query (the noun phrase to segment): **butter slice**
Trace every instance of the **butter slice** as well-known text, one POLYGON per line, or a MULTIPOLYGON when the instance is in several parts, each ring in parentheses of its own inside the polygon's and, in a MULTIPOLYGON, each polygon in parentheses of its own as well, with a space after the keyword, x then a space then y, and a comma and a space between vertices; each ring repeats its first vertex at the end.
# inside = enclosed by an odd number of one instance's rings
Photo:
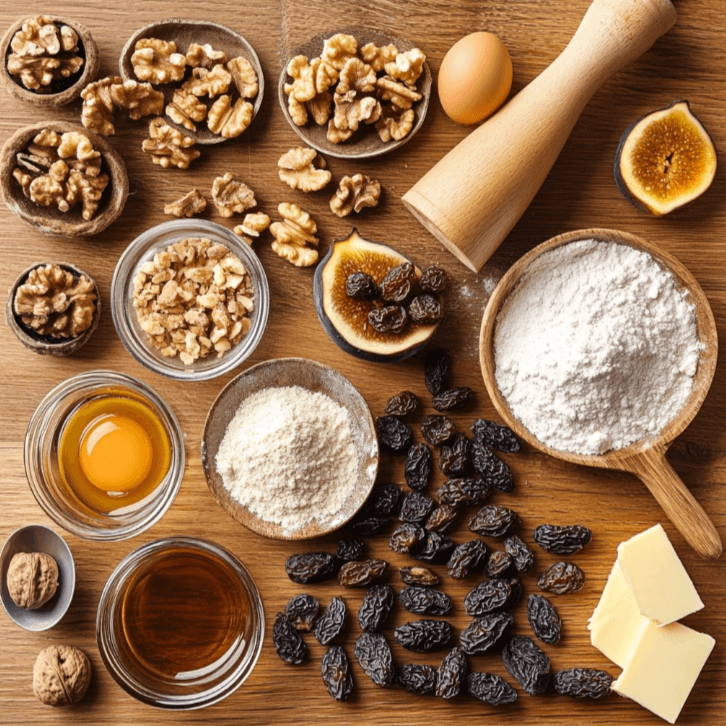
POLYGON ((674 623, 660 628, 649 622, 640 632, 632 650, 631 656, 619 678, 612 685, 612 690, 635 701, 673 725, 677 718, 715 644, 715 640, 711 636, 698 632, 679 623, 674 623))
POLYGON ((705 607, 662 526, 659 524, 618 545, 618 559, 627 583, 631 589, 640 611, 643 615, 655 621, 658 626, 665 626, 705 607))

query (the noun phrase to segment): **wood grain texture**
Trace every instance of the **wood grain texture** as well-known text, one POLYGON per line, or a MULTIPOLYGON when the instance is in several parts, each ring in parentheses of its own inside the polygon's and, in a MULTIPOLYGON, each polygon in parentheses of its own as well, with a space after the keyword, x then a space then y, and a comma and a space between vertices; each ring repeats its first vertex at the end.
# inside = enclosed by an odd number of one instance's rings
MULTIPOLYGON (((199 444, 205 416, 216 395, 232 376, 197 384, 181 384, 161 378, 137 365, 118 339, 107 309, 90 343, 68 360, 49 360, 27 351, 4 325, 0 327, 0 541, 24 524, 39 522, 58 528, 43 514, 30 493, 23 470, 23 433, 34 408, 51 387, 77 372, 105 368, 126 372, 147 382, 172 403, 185 433, 189 461, 180 494, 166 516, 152 529, 131 541, 103 544, 66 536, 77 564, 77 592, 67 617, 49 633, 27 633, 0 615, 0 724, 117 724, 446 723, 478 719, 494 724, 659 724, 663 722, 628 700, 613 697, 601 703, 579 703, 558 696, 522 697, 512 708, 496 710, 464 697, 452 702, 414 697, 399 688, 379 690, 354 663, 357 695, 347 704, 333 703, 322 686, 319 669, 323 648, 310 638, 310 662, 298 668, 281 663, 271 646, 271 621, 291 596, 307 589, 288 582, 282 564, 300 545, 262 539, 239 526, 212 499, 202 473, 199 444), (247 682, 230 698, 203 711, 171 714, 143 706, 121 690, 104 670, 95 643, 95 614, 102 586, 117 563, 140 544, 171 534, 207 537, 230 549, 245 562, 261 590, 268 623, 262 658, 247 682), (86 649, 95 671, 86 700, 71 711, 60 712, 41 705, 32 694, 32 665, 41 648, 60 642, 86 649)), ((722 169, 706 196, 668 218, 655 219, 633 208, 619 195, 612 177, 613 156, 622 131, 639 115, 686 97, 720 149, 726 149, 726 51, 726 10, 720 0, 677 1, 678 22, 650 51, 608 80, 587 106, 549 176, 521 220, 478 275, 459 263, 405 211, 400 197, 471 130, 449 122, 434 96, 421 132, 393 155, 355 164, 338 158, 328 160, 334 179, 361 171, 382 181, 384 192, 380 206, 353 220, 333 217, 327 204, 332 190, 307 196, 289 189, 277 179, 276 160, 299 142, 270 92, 251 128, 239 139, 209 149, 185 171, 160 169, 140 152, 146 124, 123 121, 110 142, 125 158, 132 190, 122 217, 98 238, 69 240, 45 236, 0 207, 0 290, 8 290, 18 272, 37 260, 68 260, 94 276, 106 304, 115 262, 127 244, 143 230, 164 220, 163 206, 197 185, 208 195, 213 177, 230 170, 253 187, 261 207, 272 214, 283 200, 302 204, 319 223, 322 251, 356 225, 365 237, 392 244, 420 264, 441 263, 453 277, 446 320, 435 340, 453 352, 455 383, 476 388, 477 406, 453 418, 465 430, 476 415, 495 417, 478 369, 478 335, 483 306, 495 282, 514 261, 538 243, 567 230, 591 227, 621 228, 662 246, 688 266, 712 304, 720 337, 726 332, 726 207, 726 178, 722 169)), ((354 25, 373 27, 414 41, 427 53, 435 78, 444 53, 456 39, 473 30, 492 30, 507 44, 514 62, 514 91, 520 90, 549 65, 570 40, 590 0, 429 0, 338 0, 249 0, 243 4, 203 0, 191 5, 172 0, 120 5, 78 0, 71 13, 91 30, 101 53, 101 75, 115 74, 125 40, 139 27, 164 18, 216 19, 244 36, 257 51, 268 82, 273 88, 285 55, 313 35, 354 25)), ((507 459, 515 471, 517 492, 494 499, 521 512, 525 539, 539 523, 583 523, 595 531, 593 542, 574 558, 588 576, 582 592, 555 600, 566 627, 562 644, 546 648, 555 669, 577 666, 604 667, 617 676, 618 670, 590 646, 586 625, 609 573, 618 543, 661 520, 707 606, 685 622, 716 637, 716 646, 678 724, 717 724, 726 721, 724 562, 705 562, 692 552, 642 484, 626 473, 581 468, 528 449, 507 459)), ((389 396, 406 387, 430 401, 422 379, 422 356, 394 365, 369 364, 346 355, 329 340, 313 314, 311 270, 298 270, 281 261, 263 241, 258 251, 270 281, 272 304, 268 331, 249 363, 299 354, 334 366, 357 386, 377 416, 389 396)), ((723 534, 726 530, 726 410, 726 364, 722 358, 702 411, 669 450, 668 459, 723 534)), ((79 120, 79 103, 56 111, 32 108, 6 94, 0 120, 0 144, 20 126, 46 119, 79 120)), ((68 3, 9 0, 0 6, 0 29, 26 14, 71 14, 68 3)), ((468 622, 460 603, 477 578, 443 585, 457 605, 451 620, 458 633, 468 622)), ((471 657, 471 668, 507 675, 497 655, 471 657)), ((401 567, 407 558, 389 552, 385 537, 378 537, 367 550, 401 567)), ((536 576, 556 559, 539 551, 536 571, 525 576, 525 592, 535 591, 536 576)), ((438 662, 443 654, 416 656, 394 646, 395 662, 438 662)), ((403 482, 401 460, 386 458, 381 476, 403 482)), ((341 588, 332 584, 309 588, 325 604, 341 588)), ((524 606, 518 606, 516 633, 529 633, 524 606)), ((352 613, 357 611, 363 592, 344 592, 352 613)), ((332 551, 337 537, 328 536, 308 546, 332 551)), ((354 623, 345 639, 350 657, 358 629, 354 623)), ((453 534, 457 543, 468 539, 463 522, 453 534)), ((408 619, 400 607, 393 614, 395 625, 408 619)), ((211 208, 205 217, 229 225, 211 208)))

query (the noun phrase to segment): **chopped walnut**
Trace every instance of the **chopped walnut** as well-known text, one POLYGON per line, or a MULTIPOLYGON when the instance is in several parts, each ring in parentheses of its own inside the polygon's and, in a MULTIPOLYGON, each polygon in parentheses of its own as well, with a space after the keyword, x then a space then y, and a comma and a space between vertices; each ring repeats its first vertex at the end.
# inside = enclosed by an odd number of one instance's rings
POLYGON ((341 179, 338 189, 329 202, 333 213, 342 218, 354 211, 358 213, 365 207, 375 207, 378 203, 381 191, 380 183, 363 174, 357 174, 352 177, 346 176, 341 179))
POLYGON ((180 218, 185 217, 189 218, 204 211, 207 203, 205 198, 196 187, 181 198, 169 204, 164 207, 164 213, 168 215, 172 215, 180 218))
POLYGON ((341 94, 345 94, 350 91, 354 91, 359 94, 366 93, 371 93, 375 91, 377 78, 376 74, 372 67, 361 60, 357 58, 350 58, 346 63, 340 73, 339 81, 336 91, 336 95, 341 94))
POLYGON ((186 64, 193 68, 202 67, 209 69, 218 64, 223 64, 227 62, 227 55, 222 51, 216 51, 210 44, 200 45, 196 43, 191 43, 188 48, 186 55, 186 64))
POLYGON ((368 63, 377 73, 383 71, 386 63, 394 61, 399 51, 397 47, 393 44, 380 47, 371 42, 365 45, 360 48, 360 55, 364 62, 368 63))
POLYGON ((179 131, 170 126, 161 118, 156 118, 149 123, 149 138, 144 140, 142 144, 142 150, 152 156, 152 162, 165 168, 172 166, 186 169, 193 160, 199 157, 200 153, 197 149, 191 148, 195 143, 193 139, 185 136, 179 131))
POLYGON ((207 116, 207 107, 194 95, 190 92, 179 89, 174 92, 172 100, 166 107, 165 112, 173 122, 177 123, 192 131, 196 131, 196 126, 195 122, 202 122, 207 116))
POLYGON ((228 61, 226 66, 239 93, 242 98, 253 98, 259 93, 259 84, 257 75, 251 63, 243 57, 239 56, 228 61))
POLYGON ((256 206, 256 202, 253 191, 243 182, 228 171, 224 176, 215 177, 212 188, 213 199, 221 216, 227 218, 236 213, 241 213, 256 206))
POLYGON ((410 87, 414 87, 423 70, 423 65, 426 59, 425 54, 416 47, 411 50, 403 53, 398 53, 394 60, 385 64, 385 70, 386 74, 396 80, 401 81, 410 87))
MULTIPOLYGON (((332 94, 328 91, 317 94, 312 100, 305 102, 305 108, 309 111, 317 125, 322 126, 328 123, 331 113, 331 108, 333 100, 332 94)), ((307 114, 305 114, 305 120, 303 124, 307 121, 307 114)))
POLYGON ((340 129, 335 125, 334 120, 331 119, 328 124, 326 138, 332 143, 341 143, 348 140, 353 134, 353 130, 348 129, 344 130, 340 129))
POLYGON ((323 51, 321 57, 339 71, 344 67, 348 59, 355 57, 357 52, 357 40, 351 35, 339 33, 325 40, 323 51))
POLYGON ((388 112, 383 115, 376 124, 376 128, 382 141, 387 142, 392 139, 397 141, 402 139, 409 134, 413 126, 415 115, 413 109, 401 110, 398 114, 388 112))
POLYGON ((200 67, 193 69, 191 77, 182 85, 182 89, 191 93, 198 97, 205 96, 212 98, 227 92, 232 81, 232 75, 221 65, 216 65, 210 70, 200 67))
POLYGON ((208 126, 211 131, 226 138, 235 138, 245 131, 252 121, 253 106, 241 97, 232 105, 231 97, 226 94, 219 97, 209 110, 208 119, 208 126))
POLYGON ((156 38, 141 38, 136 44, 131 60, 135 74, 139 80, 149 82, 153 84, 164 84, 175 81, 183 80, 187 62, 186 56, 177 52, 176 44, 172 41, 166 41, 156 38))
POLYGON ((314 165, 317 155, 315 150, 303 147, 298 147, 281 156, 278 162, 280 179, 286 183, 293 189, 300 189, 304 192, 318 191, 328 184, 332 176, 329 171, 322 169, 316 169, 314 165))
POLYGON ((16 289, 13 304, 13 310, 22 323, 39 334, 55 338, 67 339, 78 336, 91 326, 95 312, 97 297, 94 284, 85 274, 77 278, 73 273, 55 264, 49 264, 31 269, 25 282, 16 289))
POLYGON ((262 232, 270 226, 271 221, 269 216, 262 212, 250 213, 245 216, 242 224, 234 227, 233 232, 249 245, 252 245, 253 239, 259 237, 262 232))
POLYGON ((356 131, 360 123, 368 120, 377 110, 379 105, 375 98, 371 96, 360 96, 354 91, 349 91, 344 94, 335 93, 335 111, 333 121, 334 126, 341 131, 356 131))
POLYGON ((400 109, 411 109, 413 102, 421 100, 422 95, 404 84, 398 82, 389 76, 385 76, 378 79, 377 84, 382 100, 389 101, 400 109))

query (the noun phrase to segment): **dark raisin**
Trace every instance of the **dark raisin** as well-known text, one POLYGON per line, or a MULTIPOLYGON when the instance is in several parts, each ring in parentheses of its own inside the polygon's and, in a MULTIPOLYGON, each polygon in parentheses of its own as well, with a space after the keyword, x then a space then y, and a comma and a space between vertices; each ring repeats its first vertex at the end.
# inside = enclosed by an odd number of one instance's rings
POLYGON ((375 585, 367 590, 358 612, 358 619, 361 629, 368 632, 378 632, 392 610, 394 603, 394 593, 392 589, 389 585, 375 585))
POLYGON ((463 475, 469 472, 472 467, 470 446, 470 442, 463 433, 460 432, 455 434, 451 440, 447 443, 442 445, 439 455, 439 467, 443 474, 447 476, 455 477, 463 475))
POLYGON ((545 524, 536 527, 533 534, 533 539, 541 548, 547 552, 559 554, 573 554, 579 551, 591 541, 592 531, 582 525, 560 526, 545 524))
POLYGON ((400 568, 399 573, 402 581, 408 585, 417 585, 427 587, 432 587, 439 584, 439 579, 437 575, 430 570, 423 567, 414 566, 412 567, 404 567, 400 568))
POLYGON ((502 654, 505 667, 510 674, 517 680, 525 691, 531 695, 540 695, 546 692, 550 682, 550 662, 545 653, 527 636, 514 636, 504 647, 502 654))
POLYGON ((451 554, 447 564, 447 569, 449 576, 456 579, 460 579, 466 577, 470 572, 481 569, 486 561, 487 551, 485 543, 480 540, 471 540, 457 545, 451 554))
POLYGON ((285 568, 288 576, 293 582, 304 584, 321 581, 334 576, 338 569, 338 561, 336 557, 323 551, 293 555, 286 559, 285 568))
POLYGON ((518 579, 514 578, 507 578, 503 580, 509 584, 512 591, 512 594, 506 606, 507 609, 514 607, 518 603, 520 599, 523 594, 523 587, 521 583, 518 579))
POLYGON ((376 431, 378 438, 380 444, 394 451, 406 451, 411 444, 413 439, 411 430, 401 419, 395 416, 386 415, 376 418, 376 431))
POLYGON ((452 420, 445 416, 441 415, 428 415, 423 420, 421 424, 421 431, 426 441, 431 444, 437 446, 442 444, 449 440, 456 432, 456 427, 452 420))
POLYGON ((346 294, 350 297, 363 300, 372 300, 378 297, 378 288, 373 278, 369 275, 363 272, 356 272, 349 275, 346 280, 346 294))
POLYGON ((448 505, 440 505, 430 515, 425 524, 425 529, 430 532, 441 532, 445 531, 455 518, 457 513, 455 508, 448 505))
POLYGON ((491 553, 488 561, 485 567, 485 574, 491 579, 509 577, 514 569, 511 557, 506 552, 496 551, 491 553))
POLYGON ((414 412, 418 406, 418 398, 412 391, 404 390, 388 400, 385 409, 385 414, 403 417, 414 412))
POLYGON ((450 376, 451 362, 450 356, 446 350, 439 348, 431 351, 426 355, 424 363, 424 369, 425 383, 427 388, 432 395, 436 395, 447 388, 450 376))
POLYGON ((440 591, 428 587, 410 586, 401 591, 398 596, 400 604, 407 610, 415 614, 440 616, 450 614, 452 607, 452 602, 448 595, 440 591))
POLYGON ((446 699, 450 699, 458 695, 465 681, 468 668, 465 655, 461 649, 457 647, 445 656, 438 668, 437 675, 436 696, 446 699))
POLYGON ((391 649, 385 637, 379 633, 368 633, 364 632, 356 641, 354 650, 356 658, 364 671, 377 686, 388 687, 394 682, 395 670, 393 666, 391 649))
POLYGON ((556 673, 553 680, 555 690, 561 694, 577 698, 600 698, 610 693, 613 679, 607 672, 599 670, 586 668, 573 668, 556 673))
POLYGON ((383 483, 374 487, 371 493, 361 509, 360 514, 369 517, 386 517, 395 513, 399 505, 402 495, 402 491, 400 487, 394 483, 383 483))
POLYGON ((406 522, 422 522, 426 520, 436 505, 433 499, 422 492, 414 491, 405 496, 402 503, 399 515, 400 519, 406 522))
POLYGON ((415 268, 411 262, 407 261, 390 270, 381 282, 379 286, 379 293, 381 298, 387 302, 402 303, 407 299, 417 279, 415 268))
POLYGON ((398 681, 405 690, 418 695, 423 695, 432 694, 435 690, 437 673, 436 669, 428 665, 410 664, 406 664, 398 671, 398 681))
POLYGON ((470 387, 465 386, 448 389, 442 392, 433 397, 432 404, 434 409, 441 412, 445 412, 463 408, 469 404, 474 400, 474 392, 470 387))
POLYGON ((497 706, 516 702, 518 695, 516 691, 503 679, 498 675, 481 672, 474 672, 467 675, 467 689, 469 694, 477 698, 487 704, 497 706))
POLYGON ((394 629, 394 636, 399 645, 409 650, 417 652, 426 652, 446 646, 449 642, 453 633, 453 627, 450 623, 439 620, 424 619, 419 621, 409 622, 394 629))
POLYGON ((301 594, 293 597, 288 603, 285 610, 285 615, 298 631, 310 632, 319 610, 319 600, 308 594, 301 594))
POLYGON ((510 530, 519 523, 519 517, 516 512, 500 505, 486 505, 473 516, 468 524, 471 531, 481 535, 496 537, 502 537, 509 533, 510 530))
POLYGON ((395 305, 389 305, 384 307, 371 309, 368 314, 368 322, 373 329, 381 333, 391 333, 398 334, 402 332, 408 321, 408 315, 403 307, 395 305))
POLYGON ((307 646, 304 642, 299 632, 283 613, 278 613, 275 622, 273 629, 273 642, 276 650, 280 658, 284 661, 291 664, 298 664, 302 663, 307 652, 307 646))
POLYGON ((578 591, 583 587, 585 578, 584 573, 575 564, 566 562, 558 562, 553 565, 542 574, 538 581, 538 587, 544 591, 556 594, 568 594, 578 591))
POLYGON ((358 514, 345 525, 346 530, 352 534, 362 537, 369 537, 380 533, 389 527, 391 520, 387 517, 371 517, 367 515, 358 514))
POLYGON ((490 491, 489 485, 484 479, 471 477, 467 477, 447 480, 437 491, 436 495, 439 502, 444 505, 454 507, 462 505, 478 505, 484 502, 488 498, 490 491))
POLYGON ((390 549, 397 552, 406 554, 423 548, 426 537, 426 533, 421 525, 414 523, 405 523, 394 530, 390 538, 389 543, 390 549))
POLYGON ((446 272, 441 268, 435 266, 431 266, 423 270, 419 283, 422 290, 429 292, 439 293, 445 290, 447 283, 447 279, 446 272))
POLYGON ((362 560, 364 556, 364 542, 362 539, 354 538, 340 539, 337 544, 337 557, 344 562, 351 561, 362 560))
POLYGON ((426 537, 424 543, 423 548, 409 553, 416 560, 434 563, 441 563, 446 562, 455 546, 453 541, 444 535, 437 532, 430 532, 426 537))
POLYGON ((525 572, 529 570, 534 563, 534 554, 527 544, 517 535, 511 535, 505 539, 504 543, 505 551, 511 556, 515 569, 519 572, 525 572))
POLYGON ((407 307, 408 315, 412 321, 419 324, 430 325, 437 323, 444 317, 444 310, 442 304, 434 295, 425 293, 413 298, 407 307))
POLYGON ((339 635, 345 624, 347 611, 344 598, 337 596, 332 598, 328 607, 316 621, 313 629, 313 633, 315 637, 322 645, 326 645, 339 635))
POLYGON ((530 625, 536 637, 547 644, 557 644, 561 638, 562 622, 555 608, 545 597, 534 594, 530 594, 527 601, 527 612, 530 625))
POLYGON ((521 447, 519 440, 511 429, 507 427, 485 419, 479 419, 474 422, 471 428, 475 438, 483 444, 508 453, 515 453, 520 451, 521 447))
POLYGON ((487 581, 480 583, 466 595, 464 602, 464 608, 467 614, 476 617, 480 617, 488 613, 506 609, 511 603, 513 596, 512 587, 507 580, 499 580, 487 581))
POLYGON ((499 612, 500 613, 490 613, 473 620, 469 626, 461 632, 460 639, 461 646, 465 653, 472 655, 478 653, 483 653, 489 650, 499 643, 504 634, 512 627, 514 620, 512 614, 499 612))
POLYGON ((338 701, 345 701, 351 695, 353 688, 353 679, 348 658, 342 647, 338 645, 334 645, 327 650, 323 657, 321 666, 322 678, 327 690, 331 697, 338 701))
POLYGON ((431 451, 425 443, 420 443, 412 446, 408 449, 405 465, 404 472, 407 485, 414 491, 420 491, 426 488, 432 468, 432 460, 431 451))
POLYGON ((338 580, 340 585, 345 586, 366 586, 383 575, 389 565, 387 561, 372 558, 367 560, 348 562, 343 565, 338 574, 338 580))
POLYGON ((493 454, 487 446, 475 440, 470 447, 472 464, 476 472, 486 480, 490 486, 506 493, 513 491, 514 487, 514 480, 510 469, 503 461, 493 454))

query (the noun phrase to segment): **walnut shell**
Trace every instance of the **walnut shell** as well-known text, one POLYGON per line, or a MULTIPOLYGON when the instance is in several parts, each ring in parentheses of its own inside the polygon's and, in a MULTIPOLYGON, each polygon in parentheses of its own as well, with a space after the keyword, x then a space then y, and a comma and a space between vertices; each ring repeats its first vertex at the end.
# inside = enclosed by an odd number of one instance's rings
POLYGON ((54 596, 58 587, 58 579, 59 575, 58 566, 54 558, 48 554, 33 552, 18 552, 11 559, 7 573, 7 585, 10 596, 17 606, 25 609, 32 610, 40 608, 54 596))
POLYGON ((51 646, 40 652, 36 661, 33 672, 33 692, 42 703, 53 706, 64 706, 76 703, 82 699, 86 692, 90 683, 91 673, 91 665, 89 659, 83 651, 71 646, 51 646))

